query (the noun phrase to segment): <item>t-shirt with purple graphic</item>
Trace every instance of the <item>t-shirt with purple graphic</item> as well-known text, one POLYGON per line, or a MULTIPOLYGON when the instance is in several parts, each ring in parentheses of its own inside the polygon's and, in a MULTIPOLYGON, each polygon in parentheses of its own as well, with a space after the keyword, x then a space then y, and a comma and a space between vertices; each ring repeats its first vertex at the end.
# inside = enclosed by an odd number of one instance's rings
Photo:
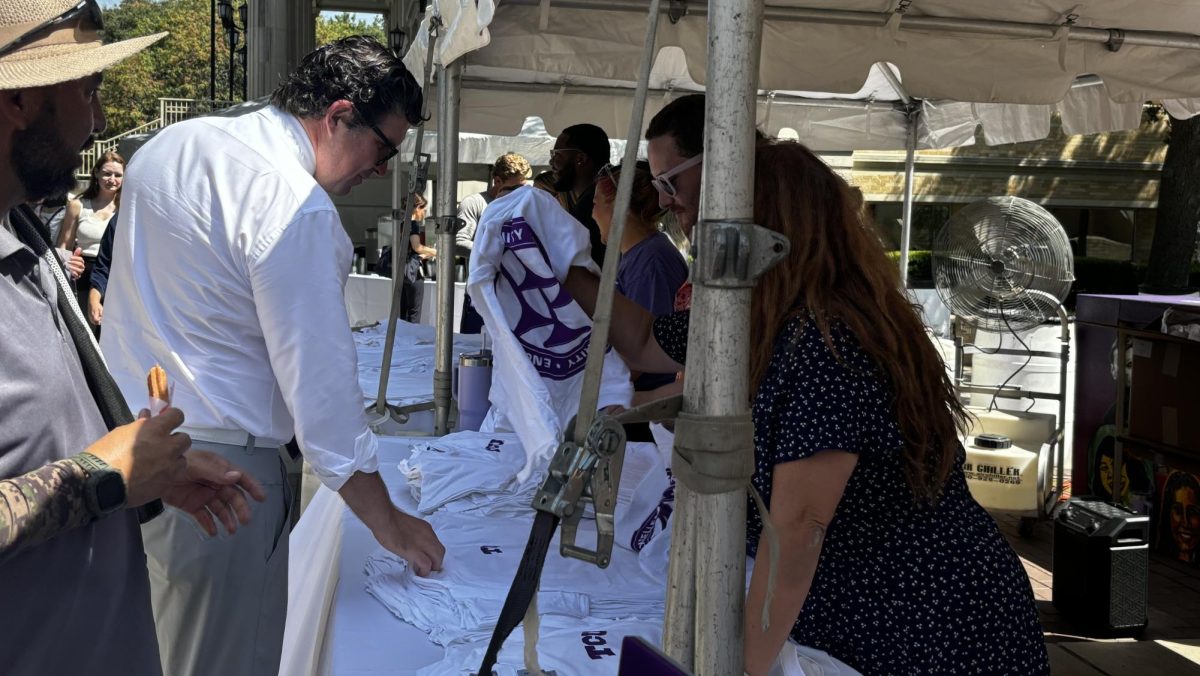
MULTIPOLYGON (((468 291, 492 338, 496 355, 490 399, 494 408, 484 424, 487 430, 515 431, 525 448, 528 462, 517 477, 521 483, 544 472, 565 428, 576 413, 591 336, 591 320, 560 283, 573 265, 600 272, 590 258, 588 232, 546 192, 526 186, 499 198, 489 205, 478 224, 468 280, 468 291)), ((605 353, 599 406, 629 405, 632 394, 628 369, 613 350, 605 353)))

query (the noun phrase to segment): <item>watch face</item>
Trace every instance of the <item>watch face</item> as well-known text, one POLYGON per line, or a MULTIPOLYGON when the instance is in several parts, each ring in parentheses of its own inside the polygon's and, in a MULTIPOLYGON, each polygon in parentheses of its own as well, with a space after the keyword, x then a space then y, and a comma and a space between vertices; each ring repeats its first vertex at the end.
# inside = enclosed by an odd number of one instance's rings
POLYGON ((95 488, 97 507, 103 512, 111 511, 121 506, 126 500, 124 483, 120 475, 116 473, 110 473, 100 478, 95 488))

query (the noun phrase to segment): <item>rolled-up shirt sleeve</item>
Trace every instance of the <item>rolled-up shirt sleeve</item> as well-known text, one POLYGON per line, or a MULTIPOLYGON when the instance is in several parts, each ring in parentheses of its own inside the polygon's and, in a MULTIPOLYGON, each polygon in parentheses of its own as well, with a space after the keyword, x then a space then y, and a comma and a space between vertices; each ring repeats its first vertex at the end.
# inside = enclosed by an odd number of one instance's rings
POLYGON ((295 434, 301 450, 321 482, 336 491, 357 471, 369 473, 378 471, 376 435, 369 429, 357 373, 357 355, 344 302, 344 287, 351 264, 352 248, 336 213, 327 207, 302 212, 289 224, 264 234, 255 245, 250 256, 250 274, 255 303, 270 361, 285 403, 295 423, 295 434))

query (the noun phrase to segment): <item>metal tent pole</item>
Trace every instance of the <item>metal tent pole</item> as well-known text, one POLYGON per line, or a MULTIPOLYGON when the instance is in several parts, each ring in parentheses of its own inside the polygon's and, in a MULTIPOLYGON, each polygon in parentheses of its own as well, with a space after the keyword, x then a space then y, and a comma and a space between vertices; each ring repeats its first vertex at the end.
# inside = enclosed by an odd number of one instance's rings
MULTIPOLYGON (((701 220, 696 229, 697 261, 683 411, 677 424, 676 453, 691 453, 687 447, 706 436, 709 429, 738 430, 716 442, 752 466, 753 440, 749 420, 748 354, 751 295, 751 284, 727 282, 730 270, 722 267, 723 260, 752 234, 747 228, 752 223, 756 95, 762 36, 763 0, 729 0, 709 5, 705 145, 705 156, 714 160, 704 164, 701 220)), ((692 554, 695 562, 694 652, 684 663, 700 676, 743 673, 746 491, 744 483, 717 492, 683 489, 680 510, 689 517, 676 522, 674 536, 685 546, 694 541, 692 553, 673 545, 668 591, 686 586, 677 557, 692 554)), ((672 614, 668 632, 668 647, 674 645, 684 617, 672 614)))
POLYGON ((908 265, 910 253, 910 242, 911 238, 915 158, 919 109, 915 108, 908 113, 907 120, 907 132, 902 221, 899 264, 902 288, 906 289, 908 280, 908 265))
POLYGON ((462 66, 461 62, 438 66, 438 94, 439 98, 437 147, 438 167, 437 200, 438 216, 436 220, 437 248, 437 302, 434 387, 435 421, 435 434, 439 436, 449 433, 451 393, 454 303, 455 282, 454 275, 454 236, 457 229, 457 174, 459 111, 462 66))

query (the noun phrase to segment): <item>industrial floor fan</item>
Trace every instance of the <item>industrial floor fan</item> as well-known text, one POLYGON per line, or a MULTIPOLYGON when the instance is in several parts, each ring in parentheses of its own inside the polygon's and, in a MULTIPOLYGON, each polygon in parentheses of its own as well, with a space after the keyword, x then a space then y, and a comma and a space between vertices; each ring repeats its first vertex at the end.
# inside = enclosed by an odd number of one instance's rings
POLYGON ((974 409, 975 422, 964 444, 967 450, 966 475, 974 497, 987 508, 1019 514, 1021 534, 1029 535, 1036 519, 1047 517, 1063 493, 1064 434, 1070 333, 1069 320, 1062 304, 1074 281, 1072 249, 1064 228, 1048 211, 1033 202, 1017 197, 992 197, 968 205, 953 216, 936 235, 932 255, 933 276, 938 293, 951 312, 955 339, 954 380, 960 395, 991 395, 987 409, 974 409), (1002 383, 978 383, 965 376, 967 355, 1025 356, 1026 361, 1002 383), (1058 392, 1038 391, 1008 385, 1036 356, 1060 360, 1058 392), (1023 338, 1030 330, 1055 319, 1061 322, 1060 348, 1057 352, 1032 350, 1023 338), (1058 401, 1058 415, 996 410, 999 399, 1016 400, 1045 400, 1058 401), (994 349, 982 348, 963 336, 967 330, 998 334, 1000 344, 994 349))

